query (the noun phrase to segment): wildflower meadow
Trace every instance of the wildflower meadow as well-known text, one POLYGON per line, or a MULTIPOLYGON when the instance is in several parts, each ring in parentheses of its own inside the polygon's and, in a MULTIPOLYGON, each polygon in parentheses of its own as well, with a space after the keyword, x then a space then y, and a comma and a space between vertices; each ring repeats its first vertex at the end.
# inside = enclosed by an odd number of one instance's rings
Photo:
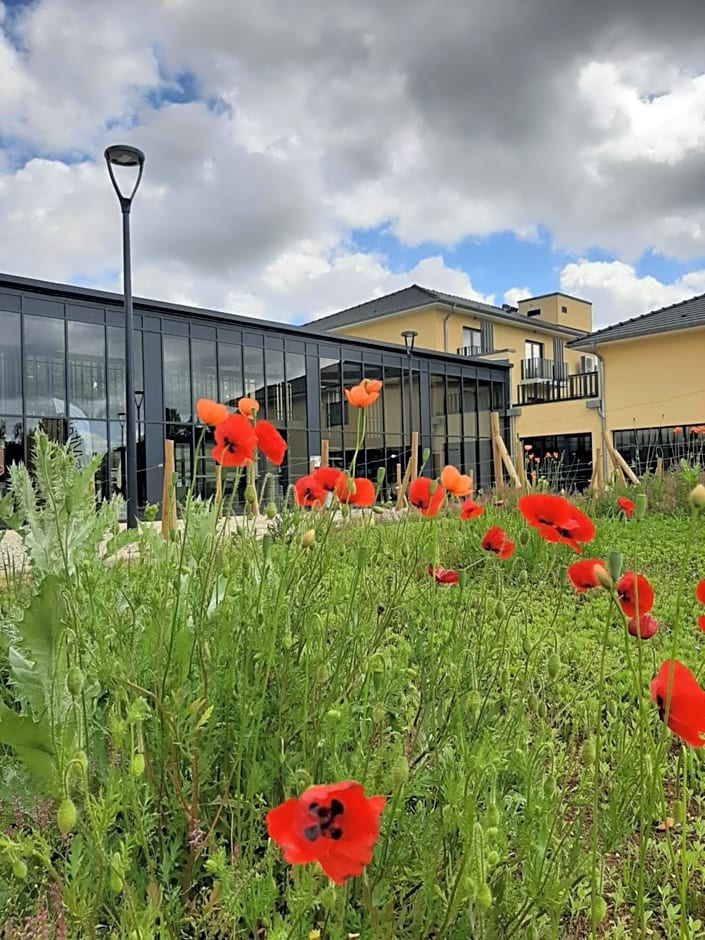
POLYGON ((120 530, 120 499, 96 507, 90 481, 97 465, 77 468, 71 454, 37 433, 32 471, 14 465, 0 518, 22 540, 24 562, 11 561, 0 540, 0 938, 271 938, 275 940, 446 940, 530 938, 705 938, 705 494, 701 468, 687 463, 665 480, 648 477, 628 491, 615 485, 603 493, 559 494, 539 479, 530 489, 474 493, 472 479, 449 466, 434 480, 427 470, 409 485, 406 511, 397 512, 377 501, 382 481, 356 476, 356 456, 364 444, 366 409, 381 393, 381 382, 364 381, 346 394, 358 418, 357 449, 347 472, 323 467, 297 480, 282 505, 269 504, 267 475, 256 476, 258 452, 275 469, 285 458, 287 444, 272 425, 257 419, 258 402, 243 398, 235 409, 199 400, 197 413, 216 441, 208 457, 220 465, 219 497, 207 503, 186 495, 178 527, 165 540, 153 525, 154 506, 137 532, 120 530), (245 510, 233 512, 244 483, 245 510))

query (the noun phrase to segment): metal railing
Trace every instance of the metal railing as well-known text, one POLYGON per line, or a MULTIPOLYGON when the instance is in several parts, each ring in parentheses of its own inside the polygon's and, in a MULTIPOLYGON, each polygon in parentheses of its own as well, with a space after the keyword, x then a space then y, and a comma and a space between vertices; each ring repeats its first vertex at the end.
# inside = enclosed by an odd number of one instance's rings
POLYGON ((568 378, 568 367, 567 363, 543 358, 530 358, 521 361, 521 381, 546 381, 551 380, 566 381, 568 378))
POLYGON ((597 398, 599 394, 598 372, 591 372, 568 375, 563 379, 548 378, 542 381, 531 381, 525 384, 519 384, 517 388, 517 405, 525 405, 579 399, 597 398))
POLYGON ((457 354, 464 356, 477 356, 481 355, 482 350, 480 344, 474 344, 457 348, 457 354))

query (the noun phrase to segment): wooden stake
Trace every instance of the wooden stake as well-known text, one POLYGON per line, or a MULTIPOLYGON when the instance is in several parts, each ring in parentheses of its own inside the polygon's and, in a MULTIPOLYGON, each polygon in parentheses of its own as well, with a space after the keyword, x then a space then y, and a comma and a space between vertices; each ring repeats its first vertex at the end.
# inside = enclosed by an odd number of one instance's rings
POLYGON ((412 431, 411 436, 411 451, 410 455, 411 475, 412 481, 418 477, 418 459, 419 437, 419 431, 412 431))
POLYGON ((659 456, 658 458, 657 456, 656 473, 657 477, 662 480, 664 473, 663 458, 659 456))
POLYGON ((624 476, 628 477, 631 482, 639 485, 639 480, 619 452, 614 447, 612 442, 609 437, 607 432, 603 431, 602 438, 608 453, 616 470, 622 481, 624 481, 624 476))
POLYGON ((321 467, 326 469, 329 465, 329 439, 322 439, 321 444, 321 467))
POLYGON ((499 427, 499 416, 497 412, 492 412, 490 416, 491 420, 491 433, 495 488, 498 493, 502 492, 504 488, 504 484, 501 453, 497 442, 501 437, 499 427))
POLYGON ((604 490, 604 482, 602 462, 602 452, 600 448, 596 448, 595 480, 595 488, 600 495, 604 490))
POLYGON ((527 483, 525 471, 523 446, 518 435, 517 434, 516 443, 516 470, 517 476, 520 482, 520 486, 525 487, 527 483))
POLYGON ((162 505, 161 531, 164 539, 168 539, 171 532, 177 529, 177 518, 174 479, 175 469, 174 440, 164 439, 164 459, 162 505))
POLYGON ((396 509, 398 510, 403 509, 406 490, 411 477, 412 463, 411 459, 410 459, 405 470, 403 478, 401 482, 397 497, 396 509))

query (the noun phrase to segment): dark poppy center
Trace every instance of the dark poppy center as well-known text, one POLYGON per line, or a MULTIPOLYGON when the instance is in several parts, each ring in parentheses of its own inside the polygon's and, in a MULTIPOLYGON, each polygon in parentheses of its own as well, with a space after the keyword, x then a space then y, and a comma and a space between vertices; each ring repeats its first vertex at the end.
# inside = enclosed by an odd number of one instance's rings
POLYGON ((341 801, 334 798, 329 805, 322 805, 315 802, 308 805, 308 812, 317 817, 317 822, 304 828, 303 832, 304 836, 308 841, 313 842, 320 836, 338 840, 343 836, 343 829, 336 823, 336 819, 344 813, 344 807, 341 801))
POLYGON ((539 516, 537 520, 540 524, 545 526, 554 527, 556 524, 554 520, 550 519, 543 518, 539 516))
POLYGON ((656 702, 658 706, 659 710, 659 717, 663 722, 665 715, 665 704, 662 696, 659 693, 656 697, 656 702))

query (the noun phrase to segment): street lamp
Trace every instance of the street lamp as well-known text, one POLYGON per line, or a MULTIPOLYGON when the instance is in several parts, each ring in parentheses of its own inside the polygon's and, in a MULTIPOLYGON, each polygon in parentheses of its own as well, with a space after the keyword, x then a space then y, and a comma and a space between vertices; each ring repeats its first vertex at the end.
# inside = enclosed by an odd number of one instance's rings
POLYGON ((128 528, 137 528, 137 502, 136 406, 134 388, 133 316, 129 219, 132 201, 141 181, 145 159, 144 153, 136 147, 125 145, 112 145, 105 150, 105 158, 110 178, 118 198, 122 214, 123 256, 123 279, 125 318, 125 394, 127 447, 126 452, 126 511, 128 528), (114 167, 138 169, 131 192, 127 195, 121 191, 115 176, 114 167))
POLYGON ((405 330, 400 333, 404 341, 405 347, 407 355, 409 384, 408 389, 408 402, 409 428, 410 434, 413 429, 413 396, 412 373, 412 358, 415 342, 418 332, 413 330, 405 330))

